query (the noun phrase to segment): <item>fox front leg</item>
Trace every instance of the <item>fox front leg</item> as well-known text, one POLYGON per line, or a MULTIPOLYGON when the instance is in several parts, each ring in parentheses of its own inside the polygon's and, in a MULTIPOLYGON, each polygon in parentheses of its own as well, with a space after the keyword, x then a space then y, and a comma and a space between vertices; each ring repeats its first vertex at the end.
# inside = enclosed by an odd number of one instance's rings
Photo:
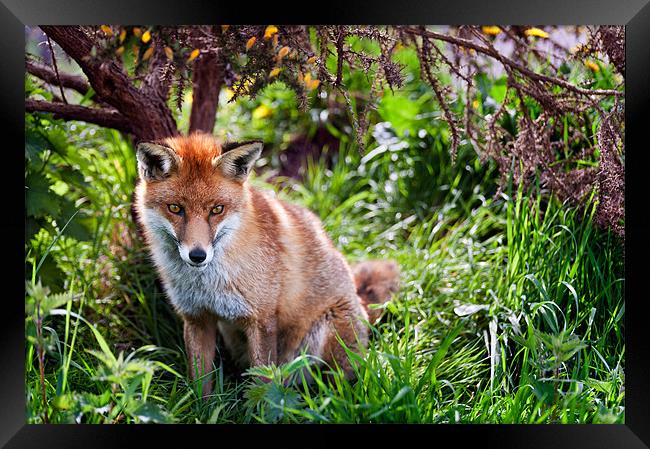
POLYGON ((248 351, 251 366, 267 365, 273 363, 277 363, 277 323, 275 319, 271 319, 263 322, 257 321, 249 323, 246 327, 246 334, 248 342, 248 351))
POLYGON ((206 374, 212 371, 212 366, 215 356, 217 332, 217 322, 213 317, 205 316, 199 317, 184 317, 184 337, 191 379, 196 380, 203 377, 202 388, 202 393, 204 398, 210 395, 212 391, 212 377, 206 374))

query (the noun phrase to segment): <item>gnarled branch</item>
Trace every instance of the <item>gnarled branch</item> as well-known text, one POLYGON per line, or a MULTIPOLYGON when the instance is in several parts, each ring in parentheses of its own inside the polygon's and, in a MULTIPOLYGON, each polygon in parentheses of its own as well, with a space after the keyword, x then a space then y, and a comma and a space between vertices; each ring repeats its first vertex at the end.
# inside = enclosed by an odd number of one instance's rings
POLYGON ((176 123, 164 99, 157 96, 148 95, 134 85, 128 76, 116 62, 111 60, 98 61, 90 55, 94 43, 90 36, 86 34, 82 28, 77 26, 42 26, 41 29, 56 42, 71 57, 78 63, 88 78, 89 82, 101 100, 117 109, 125 118, 131 122, 130 128, 139 140, 152 140, 172 136, 178 134, 176 123))
MULTIPOLYGON (((28 60, 26 62, 26 68, 27 72, 52 85, 57 85, 58 81, 55 72, 48 66, 28 60)), ((91 87, 83 77, 66 73, 59 72, 59 76, 61 84, 64 88, 69 88, 74 90, 85 96, 91 87)))
POLYGON ((27 99, 25 102, 25 109, 29 112, 40 112, 53 113, 55 118, 61 118, 67 120, 78 120, 96 124, 102 126, 116 129, 125 132, 132 132, 131 127, 131 123, 118 111, 114 109, 102 108, 93 108, 82 106, 63 103, 54 103, 46 101, 27 99))

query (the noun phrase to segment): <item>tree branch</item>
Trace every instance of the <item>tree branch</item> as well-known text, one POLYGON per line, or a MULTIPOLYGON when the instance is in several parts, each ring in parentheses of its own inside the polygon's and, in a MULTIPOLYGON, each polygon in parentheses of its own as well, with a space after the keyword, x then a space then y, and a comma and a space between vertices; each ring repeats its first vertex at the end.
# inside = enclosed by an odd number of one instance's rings
POLYGON ((129 77, 115 61, 109 60, 99 60, 91 56, 91 50, 94 43, 90 36, 79 26, 40 26, 43 31, 61 46, 64 51, 77 62, 84 72, 100 100, 114 107, 129 121, 132 132, 139 140, 154 140, 179 134, 178 130, 174 119, 164 99, 157 96, 150 95, 135 87, 129 77))
POLYGON ((422 30, 410 27, 406 27, 402 29, 407 33, 411 34, 443 41, 459 46, 472 49, 495 59, 505 65, 534 80, 554 84, 579 94, 586 95, 601 95, 624 96, 624 92, 614 90, 596 89, 587 89, 581 88, 561 79, 539 74, 508 58, 495 50, 479 45, 472 41, 467 39, 447 35, 427 30, 422 30))
POLYGON ((25 102, 25 108, 27 112, 40 112, 53 113, 55 118, 61 118, 67 120, 78 120, 96 124, 102 126, 116 129, 125 132, 132 132, 131 127, 131 123, 118 111, 114 109, 100 108, 91 108, 82 106, 63 103, 54 103, 46 101, 27 99, 25 102))
MULTIPOLYGON (((55 85, 57 84, 57 78, 55 72, 48 66, 28 60, 26 62, 26 68, 27 72, 37 77, 50 84, 55 85)), ((89 84, 83 77, 60 72, 59 73, 59 78, 63 87, 72 89, 85 96, 90 88, 89 84)))
POLYGON ((173 68, 171 63, 165 54, 164 47, 165 42, 157 36, 151 44, 154 46, 154 52, 149 62, 148 71, 143 82, 142 91, 148 95, 154 95, 164 101, 168 101, 173 75, 173 68))

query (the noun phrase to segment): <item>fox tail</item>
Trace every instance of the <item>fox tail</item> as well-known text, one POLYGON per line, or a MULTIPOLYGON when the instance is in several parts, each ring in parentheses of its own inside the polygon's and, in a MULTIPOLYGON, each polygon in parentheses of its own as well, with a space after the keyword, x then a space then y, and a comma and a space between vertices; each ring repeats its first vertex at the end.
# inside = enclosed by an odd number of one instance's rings
POLYGON ((364 308, 368 314, 368 319, 371 324, 377 322, 381 315, 382 309, 377 309, 369 308, 369 304, 382 304, 390 300, 392 295, 399 290, 399 268, 396 262, 391 260, 373 260, 361 262, 351 267, 358 295, 364 308))

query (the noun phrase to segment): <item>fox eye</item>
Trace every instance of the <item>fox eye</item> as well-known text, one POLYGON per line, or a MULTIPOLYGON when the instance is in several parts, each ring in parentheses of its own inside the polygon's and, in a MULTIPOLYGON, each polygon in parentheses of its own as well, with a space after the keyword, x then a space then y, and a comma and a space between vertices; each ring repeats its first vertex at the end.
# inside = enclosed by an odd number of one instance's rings
POLYGON ((219 205, 214 207, 211 209, 211 214, 215 215, 220 214, 223 212, 224 207, 223 205, 219 205))
POLYGON ((168 207, 169 211, 173 213, 177 214, 181 213, 182 209, 179 205, 173 204, 169 204, 168 207))

